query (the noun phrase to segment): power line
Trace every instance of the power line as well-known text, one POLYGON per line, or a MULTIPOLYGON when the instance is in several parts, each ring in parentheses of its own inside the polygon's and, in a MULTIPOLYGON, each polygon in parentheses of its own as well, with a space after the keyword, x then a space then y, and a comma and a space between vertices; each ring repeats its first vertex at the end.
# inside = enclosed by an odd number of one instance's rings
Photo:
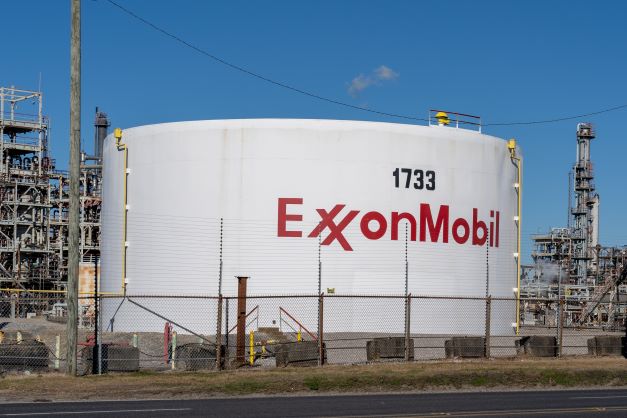
POLYGON ((181 44, 213 60, 238 71, 272 84, 319 100, 338 105, 358 110, 391 117, 419 121, 428 122, 428 119, 386 112, 365 108, 322 96, 269 78, 237 65, 229 62, 210 53, 205 50, 200 48, 140 16, 116 2, 112 0, 105 0, 109 3, 118 8, 128 15, 181 44))
POLYGON ((501 123, 490 123, 484 124, 481 126, 502 126, 523 125, 544 124, 548 123, 552 123, 570 120, 582 118, 606 113, 625 108, 627 108, 627 104, 617 106, 597 111, 583 114, 558 118, 542 120, 530 121, 509 122, 501 123))
MULTIPOLYGON (((279 87, 322 101, 357 110, 390 117, 423 122, 429 122, 429 119, 365 108, 319 95, 267 77, 225 60, 185 40, 148 20, 140 16, 113 0, 105 0, 109 3, 128 15, 158 32, 191 49, 213 60, 230 68, 279 87)), ((490 126, 500 126, 531 125, 553 123, 582 118, 601 114, 627 108, 627 104, 624 104, 601 110, 577 115, 541 120, 486 123, 482 124, 483 127, 490 126)))

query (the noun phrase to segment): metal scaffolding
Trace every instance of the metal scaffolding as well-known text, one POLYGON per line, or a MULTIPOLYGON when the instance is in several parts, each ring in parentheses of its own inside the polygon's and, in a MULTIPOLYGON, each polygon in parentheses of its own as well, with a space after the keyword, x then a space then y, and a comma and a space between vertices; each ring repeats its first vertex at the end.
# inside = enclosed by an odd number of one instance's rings
MULTIPOLYGON (((67 279, 69 182, 67 172, 55 169, 55 160, 48 155, 48 120, 42 113, 42 93, 11 88, 0 87, 0 288, 12 288, 26 290, 63 290, 67 279)), ((109 125, 105 113, 97 112, 96 121, 95 156, 82 155, 80 188, 81 192, 80 245, 82 262, 91 264, 99 254, 102 162, 102 144, 109 125)))
POLYGON ((49 261, 51 253, 50 248, 50 234, 48 213, 51 206, 49 176, 54 169, 54 162, 50 160, 47 149, 48 131, 48 121, 42 114, 42 94, 36 92, 0 87, 0 281, 1 286, 23 287, 42 286, 50 279, 49 261))

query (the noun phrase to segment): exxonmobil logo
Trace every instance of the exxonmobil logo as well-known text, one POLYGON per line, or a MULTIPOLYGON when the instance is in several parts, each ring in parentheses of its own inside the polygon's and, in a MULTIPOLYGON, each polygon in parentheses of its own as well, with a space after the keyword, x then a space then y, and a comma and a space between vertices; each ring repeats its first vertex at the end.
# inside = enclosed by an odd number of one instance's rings
POLYGON ((305 232, 308 238, 317 238, 327 229, 329 234, 321 241, 322 245, 329 245, 336 241, 347 251, 353 250, 343 232, 353 221, 358 222, 360 230, 364 237, 370 240, 382 240, 388 233, 391 240, 399 240, 399 225, 403 220, 409 224, 411 241, 449 243, 449 237, 456 244, 469 244, 479 246, 487 245, 499 248, 500 211, 490 210, 488 220, 479 220, 479 209, 473 208, 467 219, 462 217, 451 219, 449 205, 441 205, 434 209, 429 203, 420 203, 417 215, 407 212, 391 212, 388 216, 376 211, 363 212, 359 210, 347 209, 345 204, 337 204, 329 209, 320 208, 316 209, 320 219, 318 225, 310 231, 303 231, 297 224, 303 220, 302 214, 298 214, 298 206, 303 204, 303 198, 278 198, 278 214, 277 237, 302 237, 305 232))

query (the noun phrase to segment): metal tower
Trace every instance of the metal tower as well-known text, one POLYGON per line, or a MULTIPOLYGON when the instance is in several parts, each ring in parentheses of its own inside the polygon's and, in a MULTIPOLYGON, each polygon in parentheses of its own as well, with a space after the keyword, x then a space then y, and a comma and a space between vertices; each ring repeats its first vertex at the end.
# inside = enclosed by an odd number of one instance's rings
POLYGON ((588 284, 588 273, 595 248, 598 243, 598 210, 599 198, 595 193, 593 169, 590 157, 590 150, 591 140, 596 138, 591 123, 578 123, 577 128, 577 161, 573 167, 575 202, 572 212, 573 218, 573 232, 572 236, 574 269, 578 284, 583 285, 588 284))

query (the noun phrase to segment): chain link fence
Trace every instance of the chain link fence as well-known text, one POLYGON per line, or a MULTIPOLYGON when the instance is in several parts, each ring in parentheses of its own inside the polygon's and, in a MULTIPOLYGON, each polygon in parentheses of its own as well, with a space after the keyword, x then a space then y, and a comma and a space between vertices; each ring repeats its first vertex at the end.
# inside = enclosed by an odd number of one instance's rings
MULTIPOLYGON (((448 297, 399 295, 321 295, 248 296, 244 300, 233 296, 103 296, 96 299, 92 296, 79 298, 79 370, 81 374, 152 370, 214 370, 244 367, 275 367, 401 361, 421 361, 466 358, 495 358, 627 355, 625 323, 615 323, 610 328, 579 326, 563 312, 569 300, 496 298, 488 297, 448 297), (518 303, 520 307, 519 321, 514 318, 518 303), (512 323, 503 320, 504 316, 515 319, 512 323)), ((0 372, 30 372, 63 371, 65 367, 66 323, 63 294, 0 293, 0 372)), ((601 314, 608 309, 601 304, 597 310, 601 314)))

